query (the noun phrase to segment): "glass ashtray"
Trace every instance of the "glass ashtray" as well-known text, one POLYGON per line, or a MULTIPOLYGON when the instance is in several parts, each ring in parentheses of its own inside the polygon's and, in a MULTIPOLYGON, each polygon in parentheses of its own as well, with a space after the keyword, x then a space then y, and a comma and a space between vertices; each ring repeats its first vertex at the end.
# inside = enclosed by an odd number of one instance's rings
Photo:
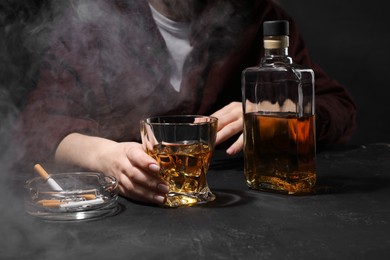
POLYGON ((118 196, 116 189, 118 185, 116 178, 99 173, 89 172, 74 172, 70 173, 65 173, 51 174, 51 179, 55 181, 63 190, 53 190, 47 182, 47 181, 40 177, 36 177, 25 182, 25 188, 26 192, 25 197, 25 204, 26 212, 31 215, 40 218, 50 220, 68 221, 94 219, 114 215, 119 211, 118 196))

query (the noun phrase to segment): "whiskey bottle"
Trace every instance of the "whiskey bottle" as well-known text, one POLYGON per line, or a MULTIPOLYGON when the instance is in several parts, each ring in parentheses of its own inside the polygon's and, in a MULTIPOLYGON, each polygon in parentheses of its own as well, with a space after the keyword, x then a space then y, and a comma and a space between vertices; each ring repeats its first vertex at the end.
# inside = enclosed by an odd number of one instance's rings
POLYGON ((289 24, 287 20, 265 21, 263 27, 263 37, 265 54, 258 66, 247 68, 242 73, 242 100, 244 115, 244 172, 247 184, 251 188, 256 190, 271 191, 288 194, 302 194, 311 193, 316 181, 316 157, 315 122, 314 73, 312 69, 296 65, 288 54, 289 40, 289 24))

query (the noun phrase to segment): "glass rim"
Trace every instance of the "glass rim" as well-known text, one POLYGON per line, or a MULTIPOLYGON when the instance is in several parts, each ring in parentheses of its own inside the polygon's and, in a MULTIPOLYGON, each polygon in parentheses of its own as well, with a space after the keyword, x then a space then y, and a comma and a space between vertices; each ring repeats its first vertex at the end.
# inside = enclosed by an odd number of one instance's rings
POLYGON ((218 117, 211 116, 191 114, 192 115, 169 115, 153 116, 142 119, 141 122, 144 123, 154 125, 199 125, 203 124, 214 123, 218 121, 218 117), (193 118, 194 119, 198 118, 203 119, 208 119, 208 121, 192 122, 188 122, 172 121, 178 118, 189 119, 193 118), (164 120, 161 123, 160 120, 164 120))

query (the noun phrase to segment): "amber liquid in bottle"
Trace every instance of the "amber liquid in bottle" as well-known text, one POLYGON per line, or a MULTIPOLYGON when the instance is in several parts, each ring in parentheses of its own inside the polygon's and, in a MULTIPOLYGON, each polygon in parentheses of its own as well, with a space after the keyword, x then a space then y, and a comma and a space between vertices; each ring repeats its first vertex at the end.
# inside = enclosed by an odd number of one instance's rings
POLYGON ((259 190, 273 191, 290 194, 310 193, 316 181, 314 130, 315 119, 313 115, 298 118, 292 113, 264 114, 257 112, 249 113, 244 115, 245 125, 246 146, 244 155, 245 157, 245 166, 244 171, 248 187, 259 190))

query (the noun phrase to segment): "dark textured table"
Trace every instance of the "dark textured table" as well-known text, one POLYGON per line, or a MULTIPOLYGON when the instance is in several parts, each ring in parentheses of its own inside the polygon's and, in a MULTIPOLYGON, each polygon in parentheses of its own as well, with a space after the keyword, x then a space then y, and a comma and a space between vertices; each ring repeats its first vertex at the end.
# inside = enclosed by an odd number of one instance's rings
POLYGON ((304 196, 290 196, 254 191, 247 188, 242 171, 242 156, 227 159, 219 150, 215 155, 213 163, 208 175, 209 186, 217 197, 216 201, 202 206, 170 209, 133 203, 122 198, 118 200, 123 210, 117 215, 94 221, 61 223, 44 221, 25 215, 22 202, 2 200, 0 227, 0 259, 198 259, 390 259, 390 144, 373 144, 319 152, 317 156, 317 166, 318 182, 316 189, 316 194, 304 196))

